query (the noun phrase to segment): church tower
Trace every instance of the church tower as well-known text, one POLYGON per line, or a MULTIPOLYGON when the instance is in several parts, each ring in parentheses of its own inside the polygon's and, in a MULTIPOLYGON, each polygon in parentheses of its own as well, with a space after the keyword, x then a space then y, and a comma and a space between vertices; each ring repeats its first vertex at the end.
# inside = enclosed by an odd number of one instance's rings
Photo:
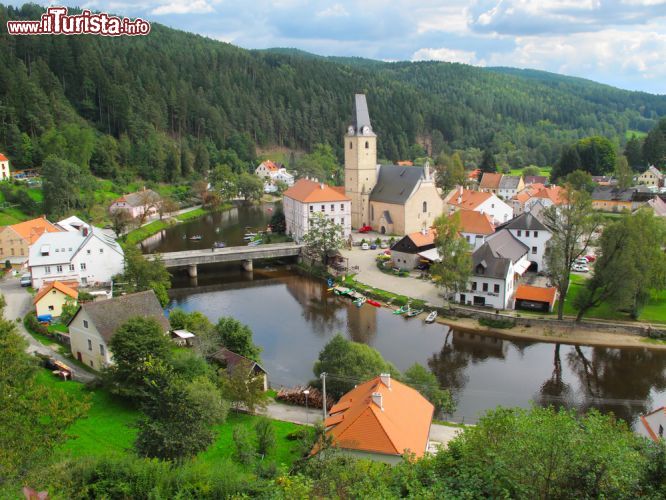
POLYGON ((370 224, 370 215, 369 200, 370 194, 376 183, 378 174, 376 144, 377 138, 372 129, 365 94, 356 94, 355 96, 352 120, 344 137, 345 163, 345 195, 351 199, 351 222, 352 228, 359 228, 364 225, 370 224))

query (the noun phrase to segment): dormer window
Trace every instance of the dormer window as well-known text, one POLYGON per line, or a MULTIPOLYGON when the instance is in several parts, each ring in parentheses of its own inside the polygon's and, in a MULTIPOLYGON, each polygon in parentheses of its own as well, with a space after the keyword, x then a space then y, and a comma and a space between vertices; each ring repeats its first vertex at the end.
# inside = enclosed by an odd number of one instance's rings
POLYGON ((483 265, 479 264, 480 265, 477 265, 475 272, 477 274, 485 274, 485 268, 483 265))

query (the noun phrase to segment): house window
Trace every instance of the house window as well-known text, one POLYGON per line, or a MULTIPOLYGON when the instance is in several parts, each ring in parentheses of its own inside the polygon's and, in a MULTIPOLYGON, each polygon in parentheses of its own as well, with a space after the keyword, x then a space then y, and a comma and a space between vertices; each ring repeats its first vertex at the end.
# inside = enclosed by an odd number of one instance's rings
POLYGON ((350 141, 349 145, 349 149, 352 149, 353 145, 352 147, 352 142, 350 141))
POLYGON ((99 252, 101 255, 104 251, 104 249, 102 248, 101 249, 100 247, 99 252))
POLYGON ((334 204, 331 204, 330 208, 331 212, 334 212, 335 208, 334 210, 334 204))
POLYGON ((54 311, 54 307, 53 305, 49 305, 48 308, 49 311, 54 311))
POLYGON ((472 291, 476 291, 477 289, 477 282, 473 281, 472 284, 472 291))
POLYGON ((538 247, 534 246, 532 248, 532 254, 536 254, 537 252, 537 248, 538 247))
POLYGON ((538 231, 533 231, 533 235, 535 238, 538 237, 538 231))
POLYGON ((344 226, 345 222, 345 220, 343 216, 340 220, 340 224, 344 226))
POLYGON ((374 205, 373 205, 369 208, 371 208, 371 220, 374 220, 374 205))
POLYGON ((58 264, 56 268, 58 273, 62 273, 63 271, 63 266, 58 264))
POLYGON ((91 367, 94 367, 94 364, 92 360, 90 360, 89 363, 91 367))
POLYGON ((310 213, 313 213, 313 205, 310 205, 309 208, 310 213))
POLYGON ((81 264, 80 262, 80 269, 83 271, 87 270, 86 269, 86 263, 82 262, 81 264))
POLYGON ((105 348, 103 344, 101 344, 99 345, 100 355, 104 356, 105 354, 105 348))
POLYGON ((325 205, 322 204, 321 207, 321 211, 324 212, 325 212, 325 205))
POLYGON ((89 249, 87 249, 87 254, 90 255, 91 254, 91 250, 89 249))
POLYGON ((74 271, 75 269, 75 268, 74 264, 69 264, 69 271, 74 271))
POLYGON ((520 237, 522 236, 522 231, 520 230, 517 231, 517 236, 520 237))
POLYGON ((51 273, 51 269, 50 266, 45 266, 44 271, 45 274, 49 274, 51 273))
POLYGON ((365 148, 368 149, 369 149, 369 143, 367 140, 365 143, 365 148))
POLYGON ((483 283, 482 288, 483 291, 486 292, 488 291, 488 285, 487 283, 483 283))
POLYGON ((499 284, 494 284, 494 293, 498 293, 500 292, 500 288, 499 284))
POLYGON ((88 345, 88 348, 91 352, 92 350, 92 343, 91 339, 88 339, 87 341, 88 345))
POLYGON ((428 202, 424 201, 422 207, 422 212, 425 213, 427 212, 427 203, 428 202))
POLYGON ((344 211, 344 204, 340 204, 340 210, 343 211, 344 211))
POLYGON ((83 324, 84 328, 88 328, 89 326, 89 324, 87 320, 83 320, 83 324))

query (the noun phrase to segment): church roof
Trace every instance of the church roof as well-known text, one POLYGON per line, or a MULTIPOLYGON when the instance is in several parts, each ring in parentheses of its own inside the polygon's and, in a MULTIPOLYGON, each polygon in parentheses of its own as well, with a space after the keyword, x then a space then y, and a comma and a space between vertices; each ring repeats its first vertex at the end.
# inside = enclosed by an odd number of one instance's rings
POLYGON ((360 134, 364 126, 368 126, 371 133, 372 130, 366 98, 365 94, 355 94, 354 106, 352 120, 352 125, 354 128, 356 134, 360 134))
POLYGON ((425 178, 425 167, 404 167, 396 165, 381 165, 379 171, 378 180, 370 195, 370 201, 382 202, 392 204, 405 204, 416 188, 421 180, 425 178))

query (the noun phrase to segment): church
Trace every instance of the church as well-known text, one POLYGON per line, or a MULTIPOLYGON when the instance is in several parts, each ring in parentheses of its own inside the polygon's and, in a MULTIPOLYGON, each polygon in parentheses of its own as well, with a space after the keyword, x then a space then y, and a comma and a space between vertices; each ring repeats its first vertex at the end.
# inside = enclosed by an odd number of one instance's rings
POLYGON ((351 199, 351 226, 356 229, 368 225, 381 234, 392 234, 403 235, 426 229, 432 226, 436 218, 443 213, 444 204, 436 187, 434 177, 428 164, 422 166, 377 165, 377 135, 373 132, 365 95, 356 93, 352 119, 344 138, 345 160, 345 195, 351 199))

